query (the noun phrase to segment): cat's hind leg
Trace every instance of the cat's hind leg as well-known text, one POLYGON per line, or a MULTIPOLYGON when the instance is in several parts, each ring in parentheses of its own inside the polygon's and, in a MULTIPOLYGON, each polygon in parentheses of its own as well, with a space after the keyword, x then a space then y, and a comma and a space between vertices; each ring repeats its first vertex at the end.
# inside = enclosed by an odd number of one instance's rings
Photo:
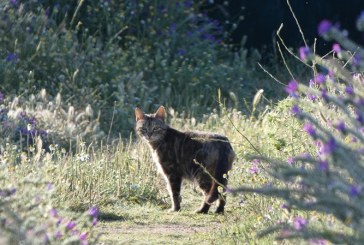
POLYGON ((218 188, 218 200, 217 207, 215 211, 215 213, 220 213, 218 214, 224 213, 224 209, 226 202, 226 189, 225 189, 228 183, 227 174, 225 178, 224 175, 220 179, 221 182, 220 183, 224 186, 219 186, 217 187, 221 189, 219 190, 218 188))
POLYGON ((226 202, 226 195, 225 195, 221 193, 219 193, 219 195, 217 207, 215 211, 215 213, 220 214, 224 213, 224 209, 226 202))
POLYGON ((212 203, 208 202, 210 189, 211 189, 211 182, 203 181, 199 181, 198 184, 202 191, 204 195, 204 199, 201 205, 201 207, 196 210, 196 213, 208 213, 209 209, 212 203))

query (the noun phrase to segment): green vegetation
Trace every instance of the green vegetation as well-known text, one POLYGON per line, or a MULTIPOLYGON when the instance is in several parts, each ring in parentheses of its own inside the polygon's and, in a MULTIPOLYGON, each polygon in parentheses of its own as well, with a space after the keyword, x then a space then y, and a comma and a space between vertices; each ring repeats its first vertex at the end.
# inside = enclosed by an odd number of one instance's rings
MULTIPOLYGON (((340 42, 326 58, 317 57, 308 47, 300 48, 300 61, 286 58, 284 64, 266 65, 273 78, 286 83, 291 75, 296 77, 285 87, 290 96, 286 98, 282 84, 275 82, 255 64, 260 55, 248 55, 244 47, 234 53, 224 41, 228 34, 224 25, 200 13, 198 2, 177 0, 162 4, 158 1, 39 1, 1 0, 0 5, 0 73, 2 79, 0 86, 0 243, 49 244, 137 243, 222 244, 274 244, 277 237, 293 244, 308 242, 321 245, 327 241, 360 244, 363 240, 362 182, 363 100, 363 52, 327 20, 319 28, 320 35, 340 42), (169 199, 164 184, 151 160, 149 149, 135 138, 133 109, 137 105, 148 111, 154 111, 161 103, 167 107, 169 124, 181 130, 203 130, 226 134, 238 156, 230 173, 230 192, 225 215, 197 215, 192 213, 202 199, 193 183, 185 183, 183 191, 182 212, 168 214, 169 199), (308 80, 312 76, 310 84, 296 82, 308 80)), ((362 30, 364 15, 358 19, 358 28, 362 30)))

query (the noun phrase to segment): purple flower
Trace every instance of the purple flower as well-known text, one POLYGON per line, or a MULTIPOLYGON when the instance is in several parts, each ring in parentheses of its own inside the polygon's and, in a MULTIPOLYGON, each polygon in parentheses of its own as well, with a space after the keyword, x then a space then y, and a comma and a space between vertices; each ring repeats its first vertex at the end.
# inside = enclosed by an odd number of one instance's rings
POLYGON ((327 172, 329 167, 328 164, 328 162, 326 161, 320 160, 318 163, 318 168, 320 171, 327 172))
POLYGON ((321 96, 326 103, 330 102, 329 101, 329 98, 327 94, 327 90, 325 89, 321 89, 321 96))
POLYGON ((318 33, 321 37, 322 36, 326 34, 330 31, 333 26, 332 22, 328 20, 322 20, 319 25, 318 28, 318 33))
POLYGON ((82 241, 86 241, 87 237, 87 232, 83 232, 79 235, 79 239, 82 241))
POLYGON ((296 105, 293 105, 291 109, 291 113, 295 116, 300 116, 301 112, 300 108, 296 105))
POLYGON ((68 222, 66 226, 66 227, 68 230, 72 230, 76 225, 76 222, 71 220, 71 221, 68 222))
POLYGON ((280 208, 290 210, 290 206, 288 204, 284 203, 281 205, 280 204, 280 208))
POLYGON ((312 94, 307 94, 307 98, 312 101, 315 102, 317 98, 317 96, 312 94))
POLYGON ((262 162, 258 159, 254 159, 253 161, 252 159, 252 166, 249 170, 250 173, 253 174, 258 174, 260 170, 260 167, 259 169, 258 164, 259 164, 262 162))
POLYGON ((336 43, 334 45, 333 43, 332 49, 334 52, 339 53, 341 52, 341 48, 340 44, 336 43))
POLYGON ((356 119, 359 123, 363 124, 364 123, 364 119, 363 114, 358 108, 355 112, 356 112, 356 119))
POLYGON ((345 92, 349 95, 353 95, 354 94, 354 90, 352 86, 348 85, 347 85, 345 89, 345 92))
POLYGON ((89 210, 89 215, 94 218, 97 218, 99 211, 97 207, 96 206, 92 206, 89 210))
POLYGON ((293 97, 296 97, 297 96, 296 93, 298 89, 298 83, 294 80, 292 80, 292 82, 291 80, 285 88, 285 91, 290 95, 293 97))
POLYGON ((321 154, 325 155, 323 156, 327 156, 329 155, 336 149, 337 145, 336 140, 334 138, 330 138, 326 143, 322 145, 321 150, 321 154))
POLYGON ((294 157, 289 157, 291 158, 288 158, 287 162, 290 166, 291 165, 293 164, 295 160, 294 157))
POLYGON ((346 128, 345 123, 341 121, 340 123, 339 121, 339 123, 335 125, 335 128, 339 131, 344 134, 346 133, 346 128))
POLYGON ((23 127, 19 127, 18 130, 21 135, 29 135, 30 132, 29 132, 27 128, 23 127))
POLYGON ((314 81, 318 84, 321 84, 325 82, 326 80, 326 78, 323 74, 319 73, 314 77, 314 81))
POLYGON ((94 219, 93 217, 92 224, 94 226, 96 226, 98 221, 96 217, 94 219))
POLYGON ((299 55, 300 59, 304 61, 305 60, 307 59, 310 54, 310 49, 307 47, 300 47, 299 50, 299 55))
POLYGON ((354 198, 359 196, 361 192, 361 188, 357 186, 353 185, 352 185, 349 190, 349 195, 354 198))
POLYGON ((6 58, 6 61, 9 62, 16 62, 18 59, 18 55, 15 53, 9 53, 6 58))
POLYGON ((362 57, 356 53, 356 55, 355 53, 352 59, 352 65, 355 66, 359 66, 362 60, 362 57))
POLYGON ((251 168, 249 170, 250 173, 253 174, 258 174, 259 173, 259 169, 257 165, 253 164, 251 168))
POLYGON ((47 186, 47 190, 49 190, 49 191, 54 189, 54 185, 52 183, 48 183, 47 186))
POLYGON ((316 132, 312 124, 311 123, 307 123, 303 126, 305 127, 303 128, 306 133, 307 133, 312 137, 316 137, 316 132))
POLYGON ((54 208, 52 208, 49 212, 52 217, 58 217, 58 213, 56 209, 54 208))
POLYGON ((296 216, 293 222, 293 225, 294 229, 299 230, 300 230, 304 229, 307 225, 308 224, 307 220, 299 216, 297 218, 296 216))
POLYGON ((9 3, 14 7, 18 6, 17 5, 17 0, 9 0, 9 3))
POLYGON ((61 231, 57 230, 59 231, 56 231, 54 236, 55 236, 56 239, 60 239, 62 236, 62 235, 61 231))

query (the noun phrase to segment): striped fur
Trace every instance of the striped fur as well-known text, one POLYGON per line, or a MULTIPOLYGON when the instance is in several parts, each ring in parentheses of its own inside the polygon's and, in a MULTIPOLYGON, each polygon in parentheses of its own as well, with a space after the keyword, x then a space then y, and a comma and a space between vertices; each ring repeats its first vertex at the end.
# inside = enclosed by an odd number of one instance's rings
POLYGON ((235 154, 227 138, 221 135, 203 132, 182 132, 172 128, 165 124, 164 120, 165 116, 165 109, 161 106, 155 114, 145 114, 138 108, 135 110, 137 134, 148 144, 151 150, 154 162, 156 163, 158 170, 164 177, 172 202, 171 212, 180 210, 181 195, 180 197, 182 180, 187 179, 196 182, 201 189, 204 195, 204 199, 202 205, 196 212, 201 213, 207 213, 211 205, 214 201, 218 200, 216 212, 223 213, 226 201, 226 197, 218 189, 219 185, 227 186, 227 173, 231 169, 235 154))

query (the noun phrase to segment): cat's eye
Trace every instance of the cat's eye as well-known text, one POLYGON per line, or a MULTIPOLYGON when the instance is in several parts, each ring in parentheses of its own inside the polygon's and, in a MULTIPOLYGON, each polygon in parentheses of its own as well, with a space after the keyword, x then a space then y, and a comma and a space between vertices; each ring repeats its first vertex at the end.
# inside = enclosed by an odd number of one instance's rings
POLYGON ((162 129, 159 127, 155 127, 154 126, 153 131, 158 131, 162 129))
POLYGON ((148 131, 144 128, 140 128, 139 131, 143 134, 144 134, 148 131))

